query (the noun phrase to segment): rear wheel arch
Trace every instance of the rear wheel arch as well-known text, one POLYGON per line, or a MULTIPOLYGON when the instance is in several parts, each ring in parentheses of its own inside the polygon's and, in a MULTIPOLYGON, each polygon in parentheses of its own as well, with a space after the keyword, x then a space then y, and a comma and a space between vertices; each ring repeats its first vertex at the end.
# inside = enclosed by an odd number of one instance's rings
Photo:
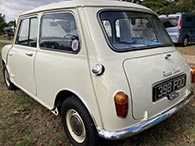
POLYGON ((67 90, 63 90, 63 91, 58 92, 56 97, 55 100, 54 104, 54 108, 57 108, 59 114, 61 115, 61 107, 64 100, 72 96, 76 96, 75 95, 74 93, 67 90))
POLYGON ((89 115, 90 113, 86 105, 87 104, 83 104, 85 103, 80 99, 78 95, 77 95, 71 91, 67 90, 63 90, 61 91, 57 94, 54 105, 55 108, 57 108, 59 114, 61 115, 61 110, 62 104, 65 100, 69 98, 73 98, 73 97, 78 99, 88 111, 89 115))
POLYGON ((62 104, 61 113, 63 123, 65 132, 69 139, 72 144, 76 146, 84 146, 88 145, 93 146, 96 142, 98 138, 98 135, 97 130, 91 115, 86 107, 80 99, 74 96, 73 96, 65 99, 62 104))
POLYGON ((94 125, 95 132, 97 135, 97 128, 96 130, 97 124, 94 118, 91 114, 86 104, 84 104, 84 103, 81 99, 81 98, 71 91, 67 90, 63 90, 59 92, 56 97, 54 105, 54 108, 57 108, 58 112, 62 117, 63 119, 63 114, 65 114, 60 111, 62 111, 64 107, 64 103, 65 103, 71 100, 72 97, 72 102, 77 101, 77 103, 81 103, 80 104, 79 108, 83 107, 85 110, 80 111, 83 112, 85 111, 86 113, 87 116, 88 114, 90 121, 91 119, 91 124, 92 128, 94 125))

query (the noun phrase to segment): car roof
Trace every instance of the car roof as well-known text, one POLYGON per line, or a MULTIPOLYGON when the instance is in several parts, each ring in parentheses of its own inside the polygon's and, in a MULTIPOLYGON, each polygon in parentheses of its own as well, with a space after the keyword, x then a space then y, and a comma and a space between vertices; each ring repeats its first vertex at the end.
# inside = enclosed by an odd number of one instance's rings
POLYGON ((117 0, 64 0, 66 1, 62 1, 53 3, 38 7, 29 11, 25 12, 22 14, 20 16, 33 13, 40 12, 48 10, 53 10, 67 8, 87 7, 123 7, 130 8, 143 9, 150 12, 154 12, 148 8, 145 7, 140 5, 128 2, 121 1, 117 0))

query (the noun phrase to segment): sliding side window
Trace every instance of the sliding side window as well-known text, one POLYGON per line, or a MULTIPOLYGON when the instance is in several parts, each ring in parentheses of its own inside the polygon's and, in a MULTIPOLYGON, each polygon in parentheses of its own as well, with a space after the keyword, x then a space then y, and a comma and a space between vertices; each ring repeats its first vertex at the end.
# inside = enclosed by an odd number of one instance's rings
POLYGON ((36 47, 37 45, 37 41, 38 25, 38 19, 35 17, 32 18, 24 19, 20 21, 20 25, 16 40, 16 44, 25 46, 36 47))
POLYGON ((42 16, 41 25, 40 48, 50 50, 57 51, 63 51, 71 53, 77 53, 79 50, 79 37, 75 19, 72 13, 68 12, 56 12, 52 13, 49 13, 42 16))

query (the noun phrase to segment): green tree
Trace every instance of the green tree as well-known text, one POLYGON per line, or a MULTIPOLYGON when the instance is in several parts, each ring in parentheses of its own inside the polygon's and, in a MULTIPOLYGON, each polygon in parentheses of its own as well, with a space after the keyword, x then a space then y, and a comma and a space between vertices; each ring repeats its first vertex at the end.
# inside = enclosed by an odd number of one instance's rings
POLYGON ((15 21, 10 21, 8 22, 8 26, 16 26, 16 21, 14 20, 15 21))
POLYGON ((5 15, 2 15, 0 12, 0 33, 2 33, 4 28, 8 25, 7 24, 5 20, 5 15))
POLYGON ((14 20, 15 21, 10 21, 8 22, 8 26, 13 27, 15 28, 16 26, 16 21, 14 20))
POLYGON ((157 13, 161 13, 161 11, 162 11, 171 4, 170 3, 170 2, 163 0, 154 0, 156 1, 152 0, 146 0, 142 2, 142 6, 143 5, 151 9, 157 13))
POLYGON ((182 12, 191 13, 195 14, 195 0, 176 0, 169 5, 169 6, 164 9, 165 10, 161 12, 165 13, 175 13, 182 12))
POLYGON ((155 0, 157 1, 151 0, 144 0, 142 4, 143 5, 150 8, 156 12, 156 13, 161 14, 168 14, 182 12, 190 13, 195 14, 195 0, 173 0, 175 1, 169 0, 155 0))

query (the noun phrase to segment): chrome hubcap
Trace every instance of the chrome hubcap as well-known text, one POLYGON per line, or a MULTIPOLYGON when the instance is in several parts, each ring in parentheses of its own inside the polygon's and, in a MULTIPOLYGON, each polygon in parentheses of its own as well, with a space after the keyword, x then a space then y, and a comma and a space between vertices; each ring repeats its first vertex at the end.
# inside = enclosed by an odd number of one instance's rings
POLYGON ((77 136, 81 136, 83 129, 82 121, 80 119, 77 115, 78 114, 73 114, 71 118, 70 119, 70 123, 73 131, 77 136))
POLYGON ((66 122, 68 130, 73 139, 77 142, 80 143, 84 142, 84 141, 86 138, 86 131, 84 123, 82 119, 77 111, 73 109, 69 109, 67 112, 66 117, 66 122))

